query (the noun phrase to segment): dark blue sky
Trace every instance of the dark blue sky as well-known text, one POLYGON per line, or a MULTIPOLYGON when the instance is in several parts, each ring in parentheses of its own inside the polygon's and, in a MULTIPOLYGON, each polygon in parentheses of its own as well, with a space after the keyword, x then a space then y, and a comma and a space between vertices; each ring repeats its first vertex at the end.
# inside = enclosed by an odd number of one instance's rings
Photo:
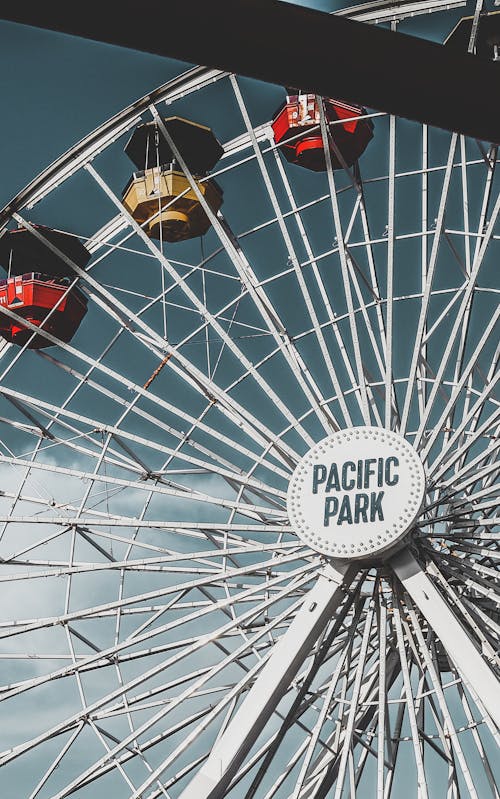
POLYGON ((3 110, 0 131, 0 155, 2 166, 2 177, 0 185, 0 202, 2 206, 35 175, 78 140, 127 104, 181 71, 180 63, 163 58, 12 23, 0 22, 2 90, 3 110))

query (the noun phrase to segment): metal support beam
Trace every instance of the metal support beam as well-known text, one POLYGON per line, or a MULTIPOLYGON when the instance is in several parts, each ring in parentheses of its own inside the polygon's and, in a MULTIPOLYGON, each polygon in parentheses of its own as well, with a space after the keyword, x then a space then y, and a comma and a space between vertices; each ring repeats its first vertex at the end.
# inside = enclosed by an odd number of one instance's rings
POLYGON ((306 597, 302 606, 286 633, 277 644, 271 657, 223 734, 216 743, 207 761, 181 795, 180 799, 222 799, 228 786, 280 700, 323 629, 340 604, 356 572, 353 567, 328 566, 321 572, 316 584, 306 597))
POLYGON ((108 0, 106 16, 102 15, 102 3, 96 0, 77 5, 58 0, 43 4, 28 0, 19 4, 4 4, 0 18, 80 36, 195 63, 205 64, 274 83, 302 88, 315 93, 357 103, 489 141, 500 142, 500 118, 497 112, 496 99, 500 92, 500 66, 472 54, 456 52, 433 42, 276 0, 193 0, 189 3, 164 3, 159 0, 151 0, 147 14, 138 13, 137 4, 131 0, 108 0), (463 104, 463 86, 468 86, 466 113, 463 104))
POLYGON ((450 659, 454 663, 464 682, 474 698, 477 698, 496 725, 500 728, 500 709, 498 681, 467 633, 431 580, 418 563, 410 551, 406 549, 391 559, 391 565, 399 579, 441 641, 450 659))

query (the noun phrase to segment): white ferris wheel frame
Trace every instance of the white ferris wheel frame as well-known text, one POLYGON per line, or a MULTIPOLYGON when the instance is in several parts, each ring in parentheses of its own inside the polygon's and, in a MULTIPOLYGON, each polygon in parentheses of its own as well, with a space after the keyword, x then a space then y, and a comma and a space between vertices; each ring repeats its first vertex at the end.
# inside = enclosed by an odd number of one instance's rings
MULTIPOLYGON (((284 479, 300 456, 292 446, 185 356, 182 345, 174 345, 92 275, 92 269, 114 247, 124 247, 134 234, 204 320, 187 337, 212 329, 272 401, 288 427, 310 448, 314 443, 305 419, 298 418, 220 322, 177 268, 124 209, 120 198, 94 165, 94 158, 149 113, 166 139, 210 221, 245 293, 250 299, 325 434, 353 425, 351 394, 365 426, 373 423, 409 436, 424 461, 450 418, 463 388, 471 390, 459 424, 447 431, 440 460, 427 461, 427 476, 452 498, 465 488, 470 501, 485 514, 476 524, 479 535, 496 525, 494 480, 500 406, 479 423, 480 409, 491 399, 498 383, 499 346, 481 392, 473 388, 472 378, 478 359, 497 328, 499 309, 486 324, 473 351, 464 358, 470 303, 488 247, 495 240, 500 196, 491 203, 496 147, 482 157, 487 169, 478 231, 469 230, 466 192, 463 198, 464 234, 468 244, 467 280, 446 305, 441 317, 453 310, 456 318, 437 373, 418 397, 419 427, 410 429, 416 382, 426 380, 425 353, 441 319, 429 326, 427 315, 441 240, 447 235, 446 212, 457 147, 465 180, 468 166, 464 138, 451 134, 437 217, 432 227, 423 208, 421 309, 402 407, 397 409, 393 368, 395 247, 398 236, 395 226, 396 120, 389 119, 386 316, 374 302, 377 331, 361 300, 360 280, 348 244, 330 152, 331 132, 322 111, 320 128, 325 148, 329 197, 347 309, 345 318, 352 342, 351 353, 341 346, 349 388, 347 392, 324 335, 327 325, 318 316, 286 221, 294 218, 317 279, 319 274, 300 210, 276 148, 273 152, 291 210, 284 214, 262 152, 273 148, 270 124, 253 125, 236 77, 217 70, 196 68, 129 107, 70 151, 11 202, 2 217, 24 227, 68 263, 100 310, 133 334, 145 348, 199 394, 209 398, 223 416, 255 440, 263 452, 247 475, 199 444, 196 454, 182 455, 192 468, 211 471, 237 487, 238 501, 216 497, 217 504, 231 514, 228 524, 133 518, 136 529, 162 527, 201 536, 217 532, 267 531, 279 535, 289 531, 282 507, 284 493, 274 488, 275 506, 269 502, 270 486, 252 474, 262 462, 284 479), (227 143, 221 165, 238 154, 253 158, 264 184, 319 348, 330 376, 337 403, 335 413, 293 341, 236 235, 222 214, 213 212, 164 124, 158 108, 224 79, 230 81, 247 132, 227 143), (115 208, 115 215, 86 243, 94 258, 88 269, 81 269, 46 240, 27 218, 30 210, 81 169, 85 171, 115 208), (383 375, 383 415, 378 415, 373 396, 375 385, 367 381, 359 329, 362 317, 383 375), (454 380, 437 422, 427 429, 451 357, 455 356, 454 380), (492 433, 492 443, 471 462, 466 461, 467 450, 485 434, 492 433), (266 499, 261 505, 240 499, 247 489, 266 499), (244 512, 249 524, 233 523, 234 515, 244 512)), ((355 784, 352 748, 360 736, 356 711, 371 704, 376 708, 379 728, 387 721, 386 669, 401 673, 418 779, 418 799, 428 795, 417 716, 420 701, 415 695, 408 663, 409 623, 443 720, 440 741, 450 762, 456 763, 471 796, 478 796, 436 666, 436 655, 427 639, 430 628, 442 644, 462 686, 466 688, 492 731, 500 725, 498 682, 491 665, 498 656, 469 608, 432 559, 423 566, 409 545, 389 559, 383 568, 398 579, 409 617, 403 619, 397 604, 391 609, 399 658, 385 662, 387 605, 363 602, 361 638, 349 684, 340 659, 330 685, 325 687, 316 725, 309 733, 292 799, 314 799, 332 760, 331 746, 314 755, 338 680, 342 679, 346 709, 337 745, 335 799, 342 799, 345 781, 355 784), (366 672, 376 617, 380 633, 378 673, 366 672)), ((341 628, 349 608, 345 605, 359 570, 353 564, 326 563, 307 556, 288 585, 282 576, 272 576, 261 609, 273 605, 273 582, 296 598, 290 610, 269 619, 251 645, 245 632, 242 652, 289 620, 286 630, 214 707, 179 747, 180 754, 220 712, 226 717, 211 753, 194 762, 198 772, 180 794, 182 799, 222 799, 242 775, 286 735, 287 725, 252 756, 253 748, 282 699, 319 646, 332 618, 341 628), (314 571, 316 582, 297 599, 296 589, 309 585, 314 571)), ((146 496, 182 497, 184 489, 154 482, 156 477, 133 451, 146 440, 121 426, 121 418, 114 425, 45 401, 3 384, 0 393, 22 411, 46 439, 57 422, 71 431, 81 422, 105 436, 94 473, 50 464, 21 456, 1 454, 0 462, 27 471, 56 474, 124 489, 130 481, 97 473, 102 463, 124 459, 144 483, 130 482, 146 496)), ((131 799, 170 795, 163 779, 177 750, 153 768, 136 742, 139 731, 134 725, 123 741, 107 742, 92 715, 126 691, 115 690, 71 720, 73 732, 30 796, 35 799, 88 722, 106 753, 53 798, 61 799, 115 767, 129 786, 131 799), (138 786, 132 784, 123 766, 132 752, 143 760, 149 773, 138 786)), ((80 387, 96 375, 123 382, 135 397, 151 400, 147 388, 108 367, 103 356, 94 358, 44 332, 48 340, 82 363, 82 373, 74 372, 80 387)), ((112 531, 132 522, 109 513, 103 519, 85 509, 90 487, 84 490, 80 508, 67 509, 67 515, 43 516, 43 522, 70 531, 91 531, 104 523, 112 531)), ((23 622, 21 630, 59 624, 68 626, 83 615, 69 610, 70 574, 105 565, 77 566, 70 563, 57 568, 69 577, 65 610, 58 619, 23 622)), ((363 187, 356 173, 345 167, 357 196, 354 213, 360 213, 373 285, 377 286, 363 187)), ((157 395, 153 404, 177 415, 190 430, 221 438, 220 431, 157 395)), ((386 762, 386 735, 377 735, 377 797, 390 796, 392 773, 386 762)), ((435 0, 383 11, 392 20, 449 6, 435 0)), ((0 755, 0 766, 14 760, 63 728, 56 727, 0 755)), ((60 670, 69 673, 127 649, 127 640, 77 661, 60 670)), ((0 518, 0 524, 36 524, 36 518, 15 513, 16 504, 22 497, 24 479, 8 514, 0 518)), ((300 546, 290 544, 269 546, 269 565, 274 555, 295 564, 300 546)), ((422 195, 424 204, 431 170, 427 160, 428 131, 422 128, 422 195)), ((499 796, 477 732, 474 737, 493 795, 499 796)), ((20 694, 43 681, 44 677, 9 687, 2 698, 20 694)), ((205 587, 225 577, 199 573, 191 582, 205 587)), ((200 503, 214 503, 214 497, 193 488, 188 499, 200 503)), ((175 451, 159 441, 146 443, 171 460, 175 451)), ((147 591, 133 600, 153 602, 168 591, 147 591)), ((491 571, 483 563, 477 585, 482 591, 491 571)), ((199 690, 218 669, 213 666, 190 690, 199 690)), ((1 382, 25 351, 24 346, 2 371, 1 382)), ((250 611, 227 622, 227 629, 239 628, 250 611)), ((145 683, 155 669, 130 682, 128 690, 145 683)), ((225 567, 227 579, 246 573, 245 568, 225 567)), ((201 647, 199 635, 185 641, 186 650, 201 647)), ((227 437, 227 443, 246 456, 245 446, 227 437)), ((449 797, 458 795, 456 782, 450 782, 449 797)), ((465 713, 472 719, 467 697, 463 699, 465 713)), ((239 662, 239 649, 225 659, 239 662)), ((206 633, 206 642, 216 640, 218 633, 206 633)), ((324 293, 330 320, 335 316, 324 293)), ((335 334, 342 345, 342 334, 337 323, 335 334)), ((230 594, 220 608, 233 605, 230 594)), ((168 604, 153 612, 160 618, 168 604)), ((34 335, 40 329, 24 321, 34 335)), ((235 554, 226 546, 228 563, 235 554)), ((4 344, 2 359, 12 350, 4 344)), ((350 631, 343 629, 347 648, 350 631)), ((103 604, 98 612, 114 611, 103 604)), ((175 773, 174 784, 186 775, 175 773)), ((379 8, 371 16, 381 20, 379 8)), ((154 418, 142 410, 138 416, 154 418)), ((122 598, 114 606, 128 605, 122 598)), ((163 563, 157 552, 152 560, 163 563)))

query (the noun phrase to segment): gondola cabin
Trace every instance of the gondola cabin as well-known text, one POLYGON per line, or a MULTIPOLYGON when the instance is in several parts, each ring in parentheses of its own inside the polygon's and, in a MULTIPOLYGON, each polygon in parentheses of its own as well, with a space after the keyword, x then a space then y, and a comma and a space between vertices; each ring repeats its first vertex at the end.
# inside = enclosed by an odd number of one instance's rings
MULTIPOLYGON (((211 226, 210 220, 202 206, 197 195, 183 172, 173 166, 164 166, 134 173, 123 193, 123 204, 138 224, 144 227, 146 233, 152 238, 165 240, 172 243, 204 235, 211 226)), ((222 203, 222 191, 213 180, 200 181, 196 179, 196 185, 213 212, 217 213, 222 203)))
MULTIPOLYGON (((126 209, 151 238, 162 239, 169 242, 176 242, 204 235, 209 230, 211 224, 197 193, 180 167, 161 127, 155 122, 140 125, 136 128, 124 150, 140 171, 134 172, 123 193, 123 203, 126 209)), ((207 176, 208 171, 213 168, 223 153, 223 149, 210 128, 178 117, 164 119, 163 124, 191 173, 197 188, 214 214, 220 209, 224 193, 215 181, 207 176)))
MULTIPOLYGON (((320 125, 320 109, 316 95, 303 93, 287 95, 286 102, 277 110, 272 123, 275 144, 280 145, 280 150, 288 161, 314 171, 323 171, 327 168, 320 125)), ((325 98, 323 101, 326 121, 330 123, 329 128, 334 147, 331 141, 329 147, 333 169, 343 168, 342 160, 350 167, 362 155, 373 135, 373 124, 370 119, 362 118, 366 111, 360 107, 325 98)))
POLYGON ((27 228, 20 228, 7 231, 0 239, 0 263, 9 276, 13 276, 35 271, 44 274, 55 276, 74 276, 74 271, 71 266, 64 258, 65 257, 82 269, 86 266, 92 256, 77 237, 61 231, 57 231, 42 225, 32 225, 33 229, 44 239, 41 240, 27 228), (54 247, 61 255, 56 254, 45 242, 54 247))
POLYGON ((41 335, 36 335, 29 341, 34 332, 19 321, 1 313, 2 308, 6 308, 37 327, 43 324, 43 329, 64 342, 70 342, 87 311, 87 300, 80 290, 74 288, 69 291, 70 278, 51 276, 35 272, 31 272, 0 280, 0 335, 9 342, 22 346, 28 342, 29 349, 39 349, 52 346, 53 342, 41 335))
POLYGON ((36 233, 24 228, 6 231, 0 239, 0 263, 8 275, 6 279, 0 281, 0 335, 9 342, 22 346, 29 341, 28 348, 37 349, 53 346, 53 342, 41 335, 33 335, 33 331, 18 321, 1 312, 5 308, 38 327, 43 324, 43 329, 65 343, 71 340, 87 311, 87 298, 76 288, 68 289, 75 276, 72 263, 83 270, 92 256, 76 236, 40 225, 32 225, 36 233))

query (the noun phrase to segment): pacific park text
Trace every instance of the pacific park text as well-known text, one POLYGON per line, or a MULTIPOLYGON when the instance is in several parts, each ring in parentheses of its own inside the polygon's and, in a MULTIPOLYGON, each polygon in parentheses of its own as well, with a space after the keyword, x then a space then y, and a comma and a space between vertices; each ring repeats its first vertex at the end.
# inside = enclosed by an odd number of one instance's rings
POLYGON ((400 479, 397 470, 400 462, 396 456, 385 458, 369 458, 356 461, 346 461, 342 464, 332 463, 328 466, 324 464, 316 464, 312 471, 312 495, 320 493, 329 495, 335 492, 334 496, 325 496, 323 527, 328 527, 331 520, 336 518, 336 525, 365 523, 384 520, 383 506, 384 490, 377 491, 372 489, 396 486, 400 479))

